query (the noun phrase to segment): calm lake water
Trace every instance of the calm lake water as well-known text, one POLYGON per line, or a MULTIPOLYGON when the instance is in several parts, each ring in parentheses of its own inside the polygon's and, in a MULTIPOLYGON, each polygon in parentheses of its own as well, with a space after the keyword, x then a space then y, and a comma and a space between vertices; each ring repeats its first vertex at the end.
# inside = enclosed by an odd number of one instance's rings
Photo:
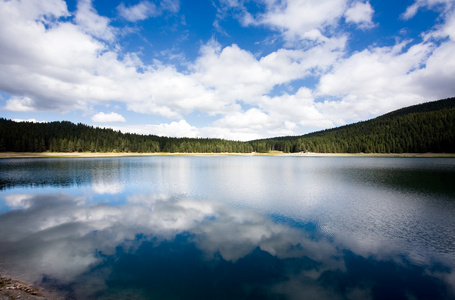
POLYGON ((120 158, 24 159, 0 159, 0 272, 65 294, 66 299, 455 299, 455 159, 433 158, 300 157, 126 157, 120 158))

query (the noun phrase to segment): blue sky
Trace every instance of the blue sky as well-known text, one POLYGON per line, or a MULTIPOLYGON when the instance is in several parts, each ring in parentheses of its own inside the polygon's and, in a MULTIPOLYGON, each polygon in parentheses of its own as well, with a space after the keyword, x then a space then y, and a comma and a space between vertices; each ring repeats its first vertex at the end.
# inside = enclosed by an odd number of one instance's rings
POLYGON ((137 133, 167 136, 212 137, 241 140, 288 135, 298 135, 368 119, 405 106, 455 96, 455 0, 373 0, 369 1, 351 0, 151 0, 147 1, 95 0, 0 0, 0 116, 13 120, 48 121, 68 120, 73 122, 137 133))

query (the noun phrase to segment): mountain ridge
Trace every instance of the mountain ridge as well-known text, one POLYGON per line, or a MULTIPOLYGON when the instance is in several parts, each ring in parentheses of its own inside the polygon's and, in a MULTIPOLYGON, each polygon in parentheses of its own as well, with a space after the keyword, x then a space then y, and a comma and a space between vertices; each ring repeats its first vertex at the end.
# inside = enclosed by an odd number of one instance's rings
POLYGON ((430 152, 439 153, 455 153, 455 98, 448 98, 402 108, 377 117, 373 119, 302 135, 278 137, 243 142, 220 139, 198 138, 176 138, 124 133, 107 128, 101 128, 64 121, 45 123, 17 122, 0 118, 0 152, 121 152, 141 153, 150 152, 215 153, 228 152, 241 153, 279 151, 287 153, 305 152, 334 153, 422 153, 430 152))
POLYGON ((263 149, 269 147, 274 150, 289 152, 356 153, 364 152, 369 153, 399 153, 408 152, 412 153, 437 152, 455 153, 455 97, 424 103, 403 108, 390 112, 372 119, 351 124, 298 136, 288 136, 250 141, 254 148, 263 149))

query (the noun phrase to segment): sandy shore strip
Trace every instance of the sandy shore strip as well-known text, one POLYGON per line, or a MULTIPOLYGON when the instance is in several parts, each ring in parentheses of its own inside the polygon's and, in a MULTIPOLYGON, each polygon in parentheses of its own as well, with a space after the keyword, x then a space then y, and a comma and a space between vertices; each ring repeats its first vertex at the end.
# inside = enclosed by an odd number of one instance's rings
POLYGON ((73 158, 122 157, 134 157, 157 156, 277 156, 281 157, 285 156, 292 157, 448 157, 455 158, 455 153, 375 153, 312 153, 308 152, 292 153, 285 153, 278 151, 272 151, 268 153, 208 153, 150 153, 102 153, 80 152, 67 153, 65 152, 44 152, 40 153, 34 152, 0 152, 0 158, 73 158))
POLYGON ((59 292, 55 291, 46 290, 41 287, 37 287, 31 284, 21 281, 5 276, 0 276, 0 300, 20 299, 21 300, 63 300, 66 298, 64 294, 59 292))

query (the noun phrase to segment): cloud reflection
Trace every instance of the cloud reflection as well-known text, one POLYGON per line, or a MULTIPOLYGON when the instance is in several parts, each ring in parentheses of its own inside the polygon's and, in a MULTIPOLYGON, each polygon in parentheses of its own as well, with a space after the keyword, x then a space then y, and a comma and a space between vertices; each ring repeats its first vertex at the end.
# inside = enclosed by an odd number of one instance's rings
POLYGON ((124 186, 120 184, 116 183, 106 182, 94 182, 91 187, 94 192, 98 194, 111 194, 111 195, 120 193, 124 190, 124 186))
POLYGON ((2 252, 18 264, 33 265, 35 275, 45 274, 68 279, 97 261, 96 251, 111 255, 116 247, 128 241, 134 241, 137 234, 149 235, 165 240, 173 240, 177 234, 187 232, 194 235, 194 240, 200 248, 210 255, 220 254, 223 259, 234 261, 248 254, 257 247, 279 257, 310 255, 318 248, 316 258, 333 255, 335 249, 327 242, 313 242, 305 237, 300 231, 273 222, 265 217, 246 210, 233 209, 218 203, 176 198, 169 198, 164 195, 151 196, 139 195, 130 197, 127 204, 120 206, 112 206, 105 204, 86 204, 84 197, 74 197, 64 193, 45 195, 9 195, 4 197, 9 205, 25 208, 8 212, 0 216, 0 228, 9 228, 0 232, 0 241, 4 245, 2 252), (27 253, 36 253, 29 257, 27 253))
MULTIPOLYGON (((310 298, 327 299, 345 298, 350 299, 368 299, 374 291, 375 278, 358 284, 345 282, 361 276, 359 272, 346 275, 351 269, 358 268, 356 264, 384 268, 385 275, 389 271, 387 263, 372 261, 372 258, 359 258, 351 252, 347 252, 324 238, 314 238, 309 233, 294 227, 274 222, 268 217, 249 210, 231 207, 221 203, 168 196, 163 194, 129 196, 126 204, 115 206, 102 203, 89 203, 85 197, 77 197, 62 193, 43 195, 9 195, 4 198, 9 205, 20 208, 0 215, 0 264, 8 273, 15 274, 34 282, 41 282, 44 278, 52 278, 62 284, 85 288, 87 282, 95 282, 89 290, 75 292, 76 298, 90 298, 116 280, 115 270, 126 260, 129 266, 137 255, 137 270, 143 264, 155 263, 144 269, 148 277, 168 259, 170 265, 164 268, 179 273, 181 266, 173 268, 172 260, 182 258, 181 265, 192 259, 209 279, 214 270, 235 274, 234 270, 257 271, 253 277, 264 272, 271 278, 260 281, 273 295, 285 295, 290 299, 298 299, 303 293, 310 298), (207 269, 203 264, 217 265, 207 269), (181 255, 183 247, 187 253, 181 255), (202 252, 202 259, 197 255, 202 252)), ((444 289, 433 278, 428 285, 444 289)), ((440 276, 451 274, 451 269, 439 271, 440 276)), ((408 270, 403 268, 402 273, 407 275, 408 270)), ((428 275, 419 274, 419 280, 428 275)), ((190 280, 187 276, 181 280, 190 280)), ((123 269, 120 273, 128 272, 123 269)))
POLYGON ((4 196, 5 202, 8 207, 13 209, 20 208, 29 208, 31 204, 30 200, 32 200, 34 196, 33 195, 25 194, 14 194, 10 195, 6 195, 4 196))

